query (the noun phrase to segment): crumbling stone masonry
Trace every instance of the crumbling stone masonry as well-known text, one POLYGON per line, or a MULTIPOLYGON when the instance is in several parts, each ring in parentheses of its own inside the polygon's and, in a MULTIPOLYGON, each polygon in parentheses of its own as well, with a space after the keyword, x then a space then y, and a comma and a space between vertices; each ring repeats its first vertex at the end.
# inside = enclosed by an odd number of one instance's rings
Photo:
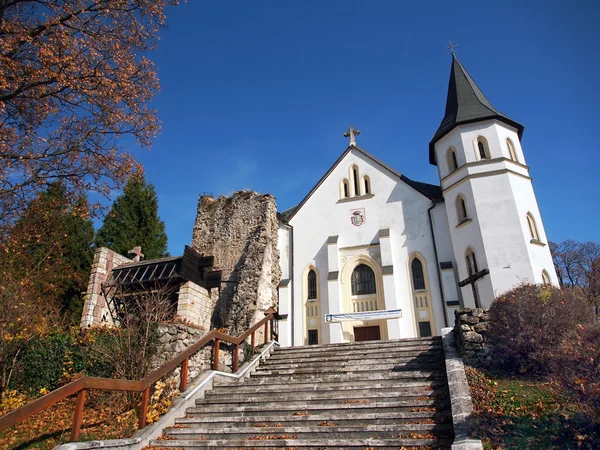
POLYGON ((278 225, 275 198, 270 195, 263 195, 250 191, 240 191, 229 197, 222 196, 216 199, 210 196, 200 196, 197 215, 193 231, 192 248, 201 253, 214 256, 216 266, 221 269, 224 282, 213 316, 213 326, 226 328, 230 334, 237 335, 264 317, 263 312, 272 306, 277 308, 277 290, 281 277, 279 262, 278 239, 278 225))
POLYGON ((463 357, 465 361, 473 365, 483 365, 491 360, 490 354, 491 350, 488 341, 488 332, 490 316, 487 311, 481 308, 469 309, 471 308, 460 308, 455 311, 455 323, 454 332, 457 346, 462 352, 463 357))

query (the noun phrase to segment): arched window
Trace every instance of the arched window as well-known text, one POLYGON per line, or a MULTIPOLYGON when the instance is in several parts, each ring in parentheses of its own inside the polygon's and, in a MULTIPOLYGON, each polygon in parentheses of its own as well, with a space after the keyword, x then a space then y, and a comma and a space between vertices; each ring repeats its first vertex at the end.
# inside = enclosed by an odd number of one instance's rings
POLYGON ((351 295, 358 295, 375 294, 376 292, 375 272, 368 266, 364 264, 359 264, 354 270, 351 276, 351 295))
POLYGON ((411 267, 413 282, 413 286, 414 290, 425 290, 425 280, 422 262, 417 258, 415 257, 411 263, 411 267))
POLYGON ((475 254, 473 250, 469 248, 466 253, 466 262, 468 274, 469 276, 474 274, 478 272, 477 262, 476 259, 475 254))
POLYGON ((518 162, 518 160, 514 146, 511 140, 509 139, 508 138, 506 142, 510 158, 512 160, 516 162, 518 162))
POLYGON ((450 148, 447 153, 447 162, 449 170, 450 174, 451 173, 458 169, 458 165, 456 153, 454 149, 450 148))
POLYGON ((464 199, 460 194, 459 196, 457 196, 456 202, 457 218, 459 223, 468 218, 468 214, 465 200, 464 199))
POLYGON ((481 136, 480 135, 477 139, 477 146, 478 156, 480 160, 485 159, 490 159, 489 151, 487 141, 481 136))
POLYGON ((364 194, 371 194, 370 178, 369 177, 365 175, 363 180, 364 182, 364 194))
POLYGON ((358 169, 356 166, 352 166, 351 172, 352 174, 352 179, 354 190, 354 196, 359 196, 360 194, 359 176, 358 169))
POLYGON ((307 299, 311 300, 312 299, 317 299, 317 279, 315 271, 311 269, 308 274, 307 281, 307 290, 308 294, 307 299))
POLYGON ((544 285, 549 285, 551 284, 550 279, 548 272, 544 269, 542 272, 542 281, 544 285))
POLYGON ((349 183, 347 179, 343 179, 341 183, 340 194, 341 198, 348 198, 350 197, 349 192, 349 183))
POLYGON ((526 216, 531 239, 539 241, 539 237, 537 227, 534 219, 531 213, 527 213, 527 216, 526 216))

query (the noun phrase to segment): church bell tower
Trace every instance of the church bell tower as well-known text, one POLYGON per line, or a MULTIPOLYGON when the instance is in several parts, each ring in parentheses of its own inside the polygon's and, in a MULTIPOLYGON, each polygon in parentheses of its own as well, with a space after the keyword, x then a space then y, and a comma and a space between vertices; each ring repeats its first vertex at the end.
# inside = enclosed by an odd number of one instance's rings
POLYGON ((482 306, 488 308, 493 299, 523 282, 534 283, 558 284, 546 236, 521 143, 524 127, 494 108, 453 53, 445 115, 429 145, 429 162, 437 166, 447 214, 464 307, 482 306))

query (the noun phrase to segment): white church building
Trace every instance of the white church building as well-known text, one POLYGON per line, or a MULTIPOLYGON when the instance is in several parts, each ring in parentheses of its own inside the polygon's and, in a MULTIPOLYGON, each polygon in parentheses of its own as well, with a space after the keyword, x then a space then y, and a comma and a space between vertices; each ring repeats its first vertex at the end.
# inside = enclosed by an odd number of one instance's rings
POLYGON ((314 187, 297 206, 280 213, 279 234, 282 280, 279 290, 279 314, 286 318, 279 323, 279 338, 282 345, 306 345, 438 335, 441 329, 454 324, 454 309, 461 307, 489 307, 493 299, 523 282, 558 284, 547 240, 521 143, 524 127, 494 108, 453 54, 445 114, 429 145, 429 162, 438 167, 440 186, 413 181, 358 146, 354 138, 359 132, 351 127, 345 135, 350 138, 350 145, 314 187))

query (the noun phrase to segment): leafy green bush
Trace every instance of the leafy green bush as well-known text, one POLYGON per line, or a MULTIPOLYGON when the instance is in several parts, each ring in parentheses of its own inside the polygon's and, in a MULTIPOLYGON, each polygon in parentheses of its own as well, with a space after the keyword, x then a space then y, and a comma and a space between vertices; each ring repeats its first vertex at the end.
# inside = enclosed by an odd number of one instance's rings
POLYGON ((11 388, 16 389, 34 395, 43 390, 51 391, 70 381, 79 374, 103 377, 111 377, 114 369, 106 362, 98 358, 90 349, 93 342, 97 339, 101 339, 106 332, 100 328, 84 336, 80 334, 78 328, 74 328, 69 331, 54 332, 32 340, 28 343, 20 355, 16 371, 11 381, 11 388))
POLYGON ((493 302, 489 311, 490 317, 490 326, 488 336, 493 360, 505 369, 513 372, 547 374, 551 371, 550 358, 556 354, 565 337, 574 331, 579 324, 591 324, 594 318, 590 305, 574 290, 567 289, 561 290, 553 287, 537 285, 523 285, 504 294, 493 302))

